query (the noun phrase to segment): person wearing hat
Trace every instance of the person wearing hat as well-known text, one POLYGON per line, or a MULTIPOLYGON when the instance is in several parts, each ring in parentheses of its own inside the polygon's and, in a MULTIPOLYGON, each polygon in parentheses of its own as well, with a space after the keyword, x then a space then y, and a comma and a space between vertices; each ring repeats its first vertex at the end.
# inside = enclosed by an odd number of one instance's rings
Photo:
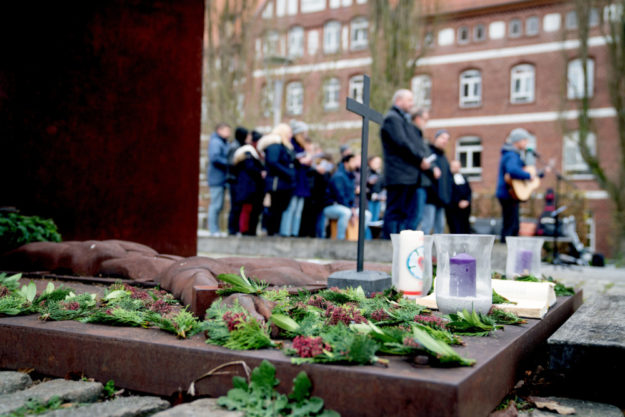
POLYGON ((530 135, 524 128, 516 128, 511 131, 506 140, 501 150, 501 155, 496 192, 496 196, 500 203, 502 210, 502 217, 503 223, 501 233, 501 243, 505 242, 506 236, 518 236, 520 226, 519 215, 519 202, 510 194, 506 176, 512 179, 528 180, 532 179, 532 175, 524 170, 525 164, 521 156, 521 152, 527 148, 528 142, 530 135))
POLYGON ((426 189, 427 195, 422 217, 421 228, 425 234, 439 234, 444 232, 445 222, 445 208, 450 204, 452 196, 452 187, 453 175, 450 169, 450 165, 445 155, 445 149, 450 139, 450 135, 447 130, 442 129, 435 133, 433 141, 430 145, 430 152, 437 157, 432 163, 433 166, 438 168, 438 175, 432 176, 430 186, 426 189))
POLYGON ((293 195, 287 208, 283 213, 280 226, 280 235, 287 237, 291 236, 298 237, 299 233, 303 209, 305 200, 311 196, 309 181, 309 174, 311 170, 312 158, 305 150, 307 143, 310 139, 308 137, 309 126, 304 121, 291 120, 290 124, 293 134, 291 142, 295 156, 295 179, 293 195))

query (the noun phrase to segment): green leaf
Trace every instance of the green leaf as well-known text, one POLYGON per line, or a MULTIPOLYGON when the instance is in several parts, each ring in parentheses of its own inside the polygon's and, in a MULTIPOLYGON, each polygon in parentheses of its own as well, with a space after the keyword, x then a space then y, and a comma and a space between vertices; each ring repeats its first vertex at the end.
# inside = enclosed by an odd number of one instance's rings
POLYGON ((281 329, 294 333, 297 333, 300 329, 300 325, 296 321, 285 315, 281 314, 272 314, 271 319, 270 317, 271 322, 281 329))
POLYGON ((37 290, 36 287, 35 283, 31 281, 28 285, 25 285, 20 288, 19 294, 23 297, 29 302, 31 303, 35 300, 37 290))
POLYGON ((293 387, 292 391, 289 395, 289 398, 297 402, 301 402, 308 398, 310 394, 312 388, 312 384, 306 373, 302 370, 296 377, 293 381, 293 387))
POLYGON ((275 386, 279 385, 279 380, 275 378, 276 371, 275 367, 271 363, 264 359, 259 366, 252 371, 250 379, 250 388, 253 390, 258 390, 262 392, 267 393, 271 392, 275 386))
POLYGON ((292 411, 290 416, 295 417, 305 417, 315 415, 321 411, 324 406, 324 402, 321 398, 317 397, 311 397, 309 400, 305 400, 292 406, 292 411))
POLYGON ((240 376, 234 376, 233 379, 233 388, 238 388, 247 391, 249 387, 247 382, 246 379, 240 376))

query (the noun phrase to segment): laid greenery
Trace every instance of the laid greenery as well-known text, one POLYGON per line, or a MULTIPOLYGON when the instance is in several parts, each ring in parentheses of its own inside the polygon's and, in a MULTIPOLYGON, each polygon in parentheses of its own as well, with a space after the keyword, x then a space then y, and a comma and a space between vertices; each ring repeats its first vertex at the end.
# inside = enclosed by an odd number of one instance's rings
POLYGON ((43 219, 37 216, 25 216, 15 212, 0 212, 0 254, 18 247, 27 243, 42 241, 61 242, 61 237, 56 226, 52 219, 43 219))
MULTIPOLYGON (((555 284, 554 289, 556 296, 570 296, 575 295, 575 289, 571 287, 568 287, 561 283, 550 276, 537 277, 532 275, 525 275, 514 278, 518 281, 533 282, 549 282, 555 284)), ((493 276, 493 278, 506 279, 503 275, 497 274, 497 276, 493 276)))
POLYGON ((275 367, 264 359, 261 364, 251 372, 249 384, 244 378, 237 376, 233 377, 233 388, 227 394, 218 399, 218 404, 230 410, 243 411, 247 417, 266 417, 281 416, 302 417, 306 416, 331 417, 340 417, 338 413, 332 410, 324 409, 324 401, 320 397, 311 397, 312 383, 305 372, 300 372, 293 381, 292 391, 287 395, 279 393, 276 388, 280 381, 275 377, 276 371, 275 367))
POLYGON ((221 300, 215 301, 207 311, 205 321, 200 321, 178 303, 170 294, 158 289, 142 289, 119 283, 110 286, 101 298, 91 294, 75 294, 71 289, 51 284, 38 296, 35 283, 19 286, 20 274, 9 276, 0 273, 0 315, 39 314, 40 320, 75 320, 87 323, 158 328, 184 339, 203 332, 208 343, 236 350, 247 350, 273 348, 282 350, 295 363, 388 364, 387 355, 400 355, 425 361, 433 366, 471 366, 476 362, 460 355, 453 347, 464 345, 461 336, 486 336, 506 325, 516 325, 526 323, 513 314, 494 309, 487 315, 464 311, 446 316, 436 315, 426 308, 406 299, 395 288, 367 297, 361 288, 343 290, 332 288, 313 293, 303 291, 293 294, 284 289, 268 290, 266 284, 247 277, 242 269, 240 275, 229 274, 218 277, 226 283, 224 294, 236 293, 251 294, 265 299, 272 306, 271 317, 266 321, 256 318, 236 301, 227 304, 221 300))
POLYGON ((48 402, 43 402, 35 398, 27 400, 25 404, 8 414, 6 415, 9 417, 22 417, 30 415, 35 415, 48 413, 48 412, 62 408, 63 400, 58 396, 52 396, 48 402))

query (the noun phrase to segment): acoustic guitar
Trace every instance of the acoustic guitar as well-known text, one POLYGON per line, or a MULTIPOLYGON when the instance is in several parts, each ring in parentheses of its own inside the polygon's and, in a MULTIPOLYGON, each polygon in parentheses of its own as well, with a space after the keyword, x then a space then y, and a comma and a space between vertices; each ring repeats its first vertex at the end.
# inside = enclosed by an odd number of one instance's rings
POLYGON ((509 187, 509 192, 513 198, 519 201, 524 202, 528 200, 533 192, 539 188, 540 184, 540 178, 536 174, 536 170, 535 166, 530 165, 523 167, 523 170, 529 173, 533 176, 533 179, 528 180, 516 179, 512 179, 509 174, 506 173, 504 178, 509 187))

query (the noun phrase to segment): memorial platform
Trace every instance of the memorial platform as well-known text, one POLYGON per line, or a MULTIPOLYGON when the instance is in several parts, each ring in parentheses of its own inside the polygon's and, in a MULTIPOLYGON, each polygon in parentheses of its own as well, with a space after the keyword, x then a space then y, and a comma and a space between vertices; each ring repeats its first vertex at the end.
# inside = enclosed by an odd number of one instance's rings
MULTIPOLYGON (((478 360, 474 367, 437 368, 415 365, 400 357, 389 357, 389 366, 291 365, 290 359, 277 350, 235 351, 205 344, 202 335, 189 340, 178 340, 168 334, 154 329, 124 328, 80 323, 71 321, 43 322, 35 316, 10 317, 0 318, 0 368, 10 369, 31 368, 42 374, 63 377, 69 373, 80 374, 103 381, 113 379, 116 386, 136 391, 164 396, 186 391, 192 382, 219 365, 241 360, 253 368, 266 358, 276 366, 281 389, 288 390, 294 377, 304 369, 313 381, 313 394, 324 399, 327 407, 339 411, 342 416, 461 416, 472 417, 487 416, 513 386, 524 363, 539 346, 575 312, 582 302, 582 292, 570 297, 561 297, 542 320, 530 320, 523 326, 508 326, 486 338, 464 337, 467 346, 456 348, 462 356, 478 360)), ((230 388, 233 374, 243 375, 242 367, 232 366, 230 375, 214 375, 195 382, 196 394, 204 396, 224 395, 230 388)))

